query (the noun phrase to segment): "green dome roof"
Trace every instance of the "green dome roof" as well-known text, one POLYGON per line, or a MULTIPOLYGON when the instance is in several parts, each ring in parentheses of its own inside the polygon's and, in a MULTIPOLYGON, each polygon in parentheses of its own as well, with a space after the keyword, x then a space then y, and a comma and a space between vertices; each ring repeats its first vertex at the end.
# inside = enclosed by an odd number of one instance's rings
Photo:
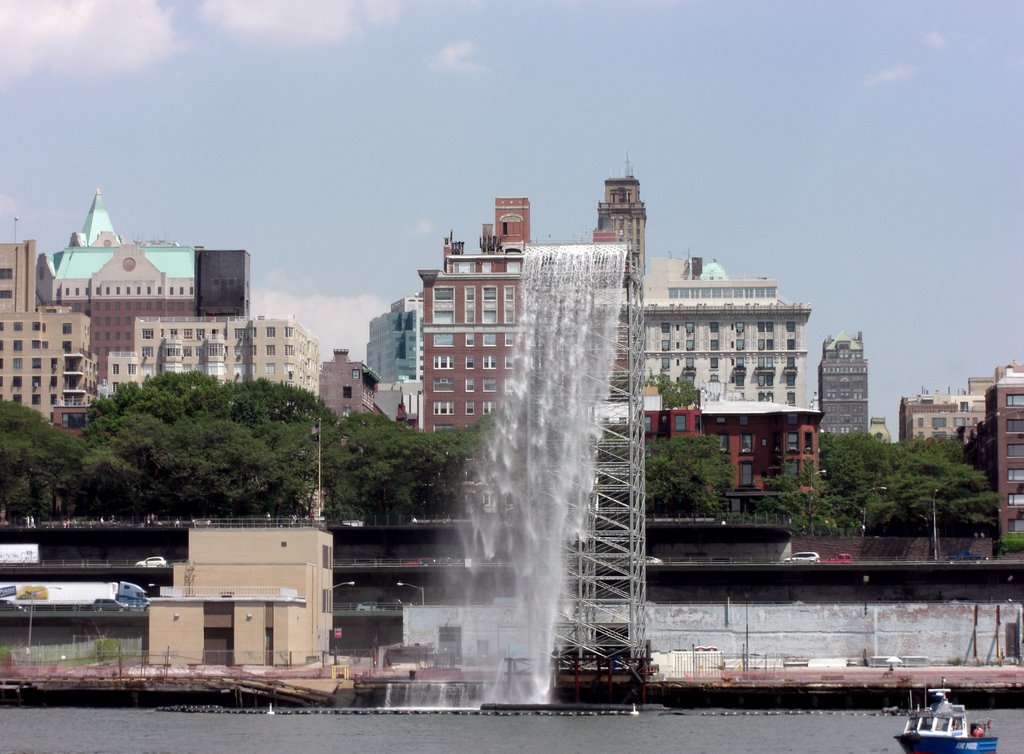
POLYGON ((705 280, 728 280, 729 278, 723 267, 715 260, 713 260, 704 266, 700 279, 705 280))

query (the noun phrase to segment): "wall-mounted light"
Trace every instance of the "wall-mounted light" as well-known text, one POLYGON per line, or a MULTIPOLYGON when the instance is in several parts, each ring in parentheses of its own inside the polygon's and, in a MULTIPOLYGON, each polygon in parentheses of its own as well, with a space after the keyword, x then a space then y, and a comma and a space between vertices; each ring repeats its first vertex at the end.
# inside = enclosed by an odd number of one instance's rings
POLYGON ((173 620, 178 620, 180 617, 180 613, 174 613, 173 616, 173 620))
POLYGON ((251 621, 253 618, 253 614, 251 613, 247 613, 246 616, 246 621, 251 621))

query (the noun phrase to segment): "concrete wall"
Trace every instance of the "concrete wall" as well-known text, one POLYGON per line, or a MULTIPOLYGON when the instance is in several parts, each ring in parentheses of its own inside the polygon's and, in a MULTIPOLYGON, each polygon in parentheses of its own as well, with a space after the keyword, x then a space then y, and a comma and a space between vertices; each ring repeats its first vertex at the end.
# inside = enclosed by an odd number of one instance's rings
MULTIPOLYGON (((853 659, 876 656, 927 657, 930 664, 990 664, 1006 657, 1020 657, 1021 603, 983 603, 977 604, 917 603, 821 604, 720 604, 652 605, 648 608, 647 634, 654 652, 714 645, 727 657, 737 657, 747 653, 754 659, 766 657, 793 660, 842 657, 853 659)), ((438 627, 462 627, 463 663, 472 664, 476 659, 489 664, 525 646, 522 611, 506 606, 459 607, 411 607, 405 609, 404 644, 438 644, 438 627), (478 657, 484 645, 487 657, 478 657)))

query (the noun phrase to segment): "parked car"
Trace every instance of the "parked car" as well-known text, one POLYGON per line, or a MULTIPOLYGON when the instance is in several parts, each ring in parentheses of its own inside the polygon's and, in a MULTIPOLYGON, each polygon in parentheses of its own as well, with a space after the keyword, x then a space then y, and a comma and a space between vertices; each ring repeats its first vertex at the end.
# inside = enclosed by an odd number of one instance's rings
POLYGON ((947 560, 952 561, 974 561, 987 560, 987 557, 979 553, 975 553, 968 549, 947 555, 947 560))
POLYGON ((854 563, 854 557, 848 553, 837 553, 821 560, 822 563, 837 564, 854 563))
POLYGON ((816 563, 820 562, 820 557, 817 552, 809 551, 799 552, 794 553, 789 557, 785 559, 785 562, 792 563, 816 563))
POLYGON ((646 563, 649 565, 659 565, 663 564, 663 560, 657 557, 653 556, 646 556, 646 563))
POLYGON ((168 566, 167 560, 161 556, 152 556, 139 561, 135 563, 135 567, 164 567, 168 566))

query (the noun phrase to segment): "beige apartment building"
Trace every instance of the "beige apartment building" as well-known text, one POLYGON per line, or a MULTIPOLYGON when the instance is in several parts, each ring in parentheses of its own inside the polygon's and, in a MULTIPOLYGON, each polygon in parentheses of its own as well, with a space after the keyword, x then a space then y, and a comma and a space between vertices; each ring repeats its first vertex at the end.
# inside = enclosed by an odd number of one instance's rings
POLYGON ((960 429, 966 430, 975 426, 985 418, 985 393, 994 383, 994 377, 973 377, 968 379, 968 391, 952 392, 923 392, 915 396, 908 396, 901 399, 899 410, 899 441, 914 439, 941 439, 957 437, 960 429))
POLYGON ((807 325, 812 307, 806 304, 788 302, 779 295, 777 280, 766 278, 730 278, 720 264, 696 257, 685 259, 651 259, 652 272, 645 278, 644 299, 646 339, 645 356, 647 374, 664 373, 674 380, 690 380, 710 399, 746 400, 800 406, 807 405, 807 325))
POLYGON ((293 318, 261 317, 254 318, 143 317, 136 320, 133 351, 113 352, 109 355, 109 388, 115 393, 120 385, 129 382, 140 384, 149 377, 165 373, 201 372, 223 381, 251 381, 264 378, 271 382, 305 389, 315 395, 319 394, 319 347, 316 337, 293 318))
POLYGON ((0 313, 21 312, 34 310, 37 302, 34 271, 36 252, 36 243, 33 239, 18 243, 0 243, 0 313))
POLYGON ((87 406, 96 394, 97 386, 96 362, 90 351, 90 318, 84 314, 70 311, 67 307, 45 306, 36 311, 0 312, 0 399, 12 401, 35 409, 49 421, 53 421, 53 413, 57 407, 87 406))
POLYGON ((328 646, 333 617, 332 579, 333 573, 333 535, 315 527, 254 529, 192 529, 189 533, 189 561, 174 566, 173 587, 164 587, 149 607, 149 651, 152 664, 185 665, 292 665, 323 661, 328 646))

